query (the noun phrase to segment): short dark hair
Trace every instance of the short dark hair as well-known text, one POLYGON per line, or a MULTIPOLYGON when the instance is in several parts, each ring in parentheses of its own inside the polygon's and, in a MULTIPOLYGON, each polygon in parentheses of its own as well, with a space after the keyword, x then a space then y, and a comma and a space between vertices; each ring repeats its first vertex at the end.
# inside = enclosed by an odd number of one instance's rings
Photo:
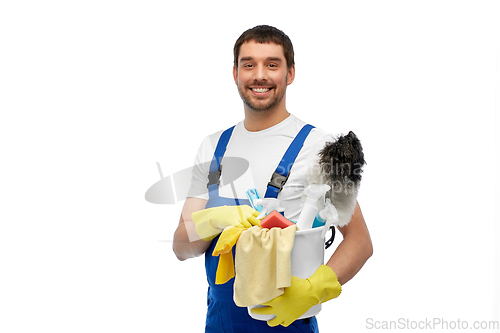
POLYGON ((260 25, 253 28, 246 30, 237 40, 234 46, 233 52, 234 54, 234 65, 238 68, 238 62, 239 52, 242 44, 249 41, 253 40, 259 43, 267 43, 272 42, 279 45, 283 47, 285 57, 287 64, 289 70, 294 64, 294 55, 293 46, 291 41, 289 37, 282 31, 274 27, 267 25, 260 25))

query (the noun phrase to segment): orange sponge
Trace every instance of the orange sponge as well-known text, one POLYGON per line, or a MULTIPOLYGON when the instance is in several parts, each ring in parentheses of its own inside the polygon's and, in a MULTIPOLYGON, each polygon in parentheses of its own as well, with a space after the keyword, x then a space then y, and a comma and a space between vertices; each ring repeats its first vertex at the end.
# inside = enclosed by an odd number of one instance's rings
POLYGON ((260 225, 262 228, 266 228, 270 229, 274 227, 285 228, 289 226, 295 224, 286 218, 281 214, 275 210, 274 210, 262 219, 260 225))

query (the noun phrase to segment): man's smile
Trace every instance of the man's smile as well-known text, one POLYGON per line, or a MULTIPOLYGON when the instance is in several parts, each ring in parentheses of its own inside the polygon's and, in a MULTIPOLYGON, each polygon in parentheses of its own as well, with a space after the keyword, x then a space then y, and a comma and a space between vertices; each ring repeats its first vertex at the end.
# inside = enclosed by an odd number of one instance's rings
POLYGON ((254 88, 250 88, 250 89, 254 95, 259 96, 265 96, 273 89, 270 87, 252 87, 254 88))

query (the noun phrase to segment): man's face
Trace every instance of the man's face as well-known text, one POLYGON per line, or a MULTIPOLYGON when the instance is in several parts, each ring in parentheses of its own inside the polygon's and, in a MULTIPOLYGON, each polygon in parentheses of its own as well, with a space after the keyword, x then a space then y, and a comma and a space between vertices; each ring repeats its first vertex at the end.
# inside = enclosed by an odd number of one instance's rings
POLYGON ((238 59, 238 67, 233 69, 233 75, 238 88, 239 93, 246 107, 254 111, 268 111, 274 109, 279 105, 285 102, 284 98, 287 86, 293 82, 295 70, 293 66, 288 70, 282 46, 271 42, 262 44, 252 40, 244 43, 241 47, 238 59))

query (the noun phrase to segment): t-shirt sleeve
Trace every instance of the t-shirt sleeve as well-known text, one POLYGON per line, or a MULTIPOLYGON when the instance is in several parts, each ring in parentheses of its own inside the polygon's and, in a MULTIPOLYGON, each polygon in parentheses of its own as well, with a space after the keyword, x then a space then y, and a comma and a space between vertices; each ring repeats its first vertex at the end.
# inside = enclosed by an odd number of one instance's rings
POLYGON ((314 182, 318 181, 317 176, 317 168, 319 160, 319 155, 320 151, 324 148, 327 143, 333 142, 336 140, 334 136, 329 133, 324 132, 319 134, 315 139, 309 148, 311 148, 307 152, 307 161, 308 159, 307 166, 306 177, 308 182, 314 182))
POLYGON ((191 197, 203 199, 208 200, 208 191, 207 186, 209 169, 214 149, 212 145, 209 137, 206 137, 199 147, 197 154, 194 161, 194 165, 192 169, 192 174, 190 188, 187 197, 191 197))
POLYGON ((198 151, 194 161, 194 165, 192 169, 192 174, 190 187, 187 196, 197 198, 208 200, 208 190, 207 185, 210 166, 214 154, 215 148, 222 133, 222 130, 205 137, 198 149, 198 151))
POLYGON ((329 134, 324 134, 314 145, 312 150, 315 155, 317 156, 320 151, 324 148, 327 143, 333 142, 336 140, 335 138, 332 134, 328 133, 329 134))
POLYGON ((313 143, 308 151, 309 156, 308 158, 310 162, 315 163, 318 161, 319 157, 319 152, 324 148, 326 144, 330 142, 334 142, 336 140, 334 136, 330 133, 329 133, 324 132, 319 135, 313 143))

